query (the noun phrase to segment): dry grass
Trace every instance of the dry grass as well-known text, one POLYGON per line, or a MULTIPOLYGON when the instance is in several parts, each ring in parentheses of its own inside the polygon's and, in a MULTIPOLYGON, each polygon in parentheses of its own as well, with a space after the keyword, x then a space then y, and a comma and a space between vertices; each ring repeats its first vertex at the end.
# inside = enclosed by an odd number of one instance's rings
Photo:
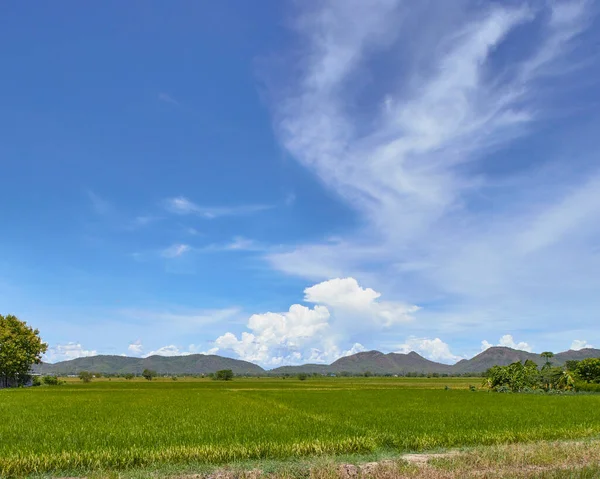
POLYGON ((258 469, 248 471, 232 468, 219 470, 208 475, 178 476, 179 478, 232 479, 410 479, 448 479, 477 478, 485 479, 508 478, 520 479, 589 478, 600 478, 600 440, 556 442, 545 442, 484 447, 463 451, 453 451, 441 454, 415 454, 405 455, 395 459, 360 464, 338 463, 333 459, 323 459, 304 468, 290 468, 283 464, 280 469, 274 472, 264 472, 258 469))
POLYGON ((99 470, 90 474, 88 479, 232 479, 499 479, 561 479, 565 478, 600 479, 600 440, 545 442, 482 447, 461 451, 426 454, 409 454, 371 462, 362 462, 360 457, 350 457, 341 462, 335 457, 325 457, 296 461, 240 463, 214 469, 197 469, 173 470, 141 469, 121 472, 113 471, 104 473, 99 470))

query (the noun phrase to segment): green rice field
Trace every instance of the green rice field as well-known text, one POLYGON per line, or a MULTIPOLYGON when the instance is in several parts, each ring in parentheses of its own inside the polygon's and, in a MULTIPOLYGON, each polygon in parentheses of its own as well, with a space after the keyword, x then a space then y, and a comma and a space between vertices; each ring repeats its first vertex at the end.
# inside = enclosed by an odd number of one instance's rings
POLYGON ((86 384, 74 382, 61 386, 6 390, 0 391, 0 477, 59 471, 119 470, 140 467, 195 463, 217 464, 256 459, 279 459, 321 455, 362 454, 382 450, 401 452, 543 440, 600 437, 600 395, 567 395, 563 396, 489 393, 483 390, 469 391, 469 384, 480 385, 481 379, 447 378, 323 378, 304 381, 260 378, 222 382, 206 380, 152 381, 101 380, 86 384))

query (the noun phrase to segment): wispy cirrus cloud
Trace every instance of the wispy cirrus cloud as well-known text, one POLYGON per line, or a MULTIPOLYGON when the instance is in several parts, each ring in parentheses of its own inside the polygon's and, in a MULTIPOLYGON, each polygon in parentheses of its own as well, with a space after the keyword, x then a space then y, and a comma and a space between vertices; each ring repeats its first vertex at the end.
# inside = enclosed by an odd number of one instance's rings
POLYGON ((191 251, 192 249, 190 245, 178 243, 172 245, 161 252, 161 256, 165 258, 178 258, 191 251))
POLYGON ((579 39, 589 24, 589 2, 475 6, 468 2, 448 2, 435 8, 389 0, 367 5, 357 2, 324 2, 317 11, 301 11, 297 29, 306 48, 299 57, 303 70, 294 87, 275 92, 274 117, 279 139, 292 155, 351 206, 364 221, 365 227, 335 242, 304 244, 265 256, 273 268, 316 280, 341 275, 369 276, 412 302, 451 301, 444 313, 424 312, 433 324, 439 324, 441 315, 469 315, 487 305, 490 327, 509 318, 528 317, 530 326, 561 322, 568 302, 558 303, 556 295, 567 293, 591 308, 600 306, 592 290, 599 287, 600 254, 591 241, 600 234, 599 170, 587 161, 588 175, 567 174, 563 157, 531 157, 525 166, 504 152, 509 146, 535 136, 547 110, 552 109, 555 90, 565 93, 561 75, 568 63, 587 54, 577 49, 579 39))
POLYGON ((172 105, 179 107, 181 106, 181 103, 174 98, 169 94, 164 92, 160 92, 157 97, 159 101, 171 104, 172 105))
POLYGON ((207 219, 211 219, 226 216, 248 215, 273 208, 269 205, 254 204, 228 207, 207 207, 199 205, 182 196, 178 197, 170 198, 164 201, 164 206, 169 212, 181 215, 196 215, 207 219))
POLYGON ((99 215, 106 215, 111 212, 112 208, 111 203, 107 200, 91 190, 87 190, 86 194, 88 198, 91 203, 93 210, 99 215))

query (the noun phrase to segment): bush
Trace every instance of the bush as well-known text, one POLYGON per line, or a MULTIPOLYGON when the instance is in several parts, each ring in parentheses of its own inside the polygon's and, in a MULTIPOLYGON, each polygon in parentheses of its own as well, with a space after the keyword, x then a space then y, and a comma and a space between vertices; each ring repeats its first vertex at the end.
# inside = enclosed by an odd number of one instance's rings
POLYGON ((57 386, 61 384, 61 382, 58 378, 57 376, 44 376, 42 380, 45 385, 52 386, 57 386))
POLYGON ((42 385, 42 382, 39 376, 33 376, 32 379, 32 386, 36 387, 42 385))
POLYGON ((301 373, 297 375, 297 378, 301 381, 303 381, 307 379, 308 375, 304 373, 301 373))
POLYGON ((476 387, 473 385, 469 385, 469 389, 470 391, 474 392, 476 391, 476 387))
POLYGON ((145 369, 142 373, 142 375, 146 380, 150 381, 155 377, 157 376, 157 372, 153 370, 145 369))
POLYGON ((124 375, 124 378, 127 380, 131 380, 136 376, 132 373, 128 373, 124 375))
POLYGON ((577 377, 583 381, 590 383, 600 383, 600 358, 590 358, 580 361, 577 365, 575 371, 577 377))
POLYGON ((217 371, 213 377, 214 380, 219 380, 228 381, 233 379, 233 371, 230 369, 224 369, 226 370, 221 370, 217 371))
POLYGON ((93 374, 87 371, 81 371, 78 376, 79 376, 79 379, 85 383, 88 383, 92 381, 93 375, 93 374))
POLYGON ((593 392, 600 393, 600 384, 594 383, 588 383, 581 381, 577 381, 575 384, 575 390, 579 392, 593 392))

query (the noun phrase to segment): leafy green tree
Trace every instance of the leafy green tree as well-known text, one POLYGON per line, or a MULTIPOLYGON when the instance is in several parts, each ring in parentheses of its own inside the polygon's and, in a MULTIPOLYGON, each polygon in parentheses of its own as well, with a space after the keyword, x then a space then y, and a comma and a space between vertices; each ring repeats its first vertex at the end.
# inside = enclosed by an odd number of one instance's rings
POLYGON ((308 377, 309 376, 305 373, 299 373, 297 376, 297 378, 301 381, 303 381, 307 379, 308 377))
POLYGON ((126 373, 124 376, 125 379, 127 380, 131 380, 136 376, 132 373, 126 373))
POLYGON ((552 363, 551 362, 550 360, 554 357, 554 353, 549 351, 547 351, 541 353, 541 357, 545 359, 546 361, 544 365, 545 369, 546 368, 550 367, 552 363))
POLYGON ((232 370, 230 369, 226 369, 224 370, 220 370, 215 373, 214 378, 216 380, 221 380, 225 381, 232 380, 234 376, 232 370))
POLYGON ((600 383, 600 358, 588 358, 579 362, 576 368, 575 372, 578 378, 579 378, 587 383, 600 383))
POLYGON ((153 378, 157 376, 157 372, 153 370, 145 369, 144 370, 142 373, 142 375, 146 380, 151 381, 153 378))
POLYGON ((49 386, 57 386, 61 384, 61 382, 58 378, 57 376, 48 375, 43 377, 43 383, 49 386))
POLYGON ((530 388, 532 389, 539 385, 539 372, 536 365, 532 362, 525 365, 520 362, 516 362, 506 366, 494 366, 487 371, 484 383, 489 388, 497 391, 506 389, 516 393, 530 388))
POLYGON ((575 372, 580 361, 578 360, 568 360, 565 362, 565 366, 568 371, 575 372))
POLYGON ((81 371, 78 376, 79 376, 79 379, 85 383, 88 383, 92 381, 92 379, 94 376, 93 374, 87 371, 81 371))
POLYGON ((20 321, 16 316, 12 315, 4 316, 0 315, 0 382, 6 384, 13 383, 17 385, 25 384, 30 379, 30 370, 33 364, 41 364, 41 358, 47 349, 47 344, 43 343, 39 335, 39 331, 28 326, 24 321, 20 321))

